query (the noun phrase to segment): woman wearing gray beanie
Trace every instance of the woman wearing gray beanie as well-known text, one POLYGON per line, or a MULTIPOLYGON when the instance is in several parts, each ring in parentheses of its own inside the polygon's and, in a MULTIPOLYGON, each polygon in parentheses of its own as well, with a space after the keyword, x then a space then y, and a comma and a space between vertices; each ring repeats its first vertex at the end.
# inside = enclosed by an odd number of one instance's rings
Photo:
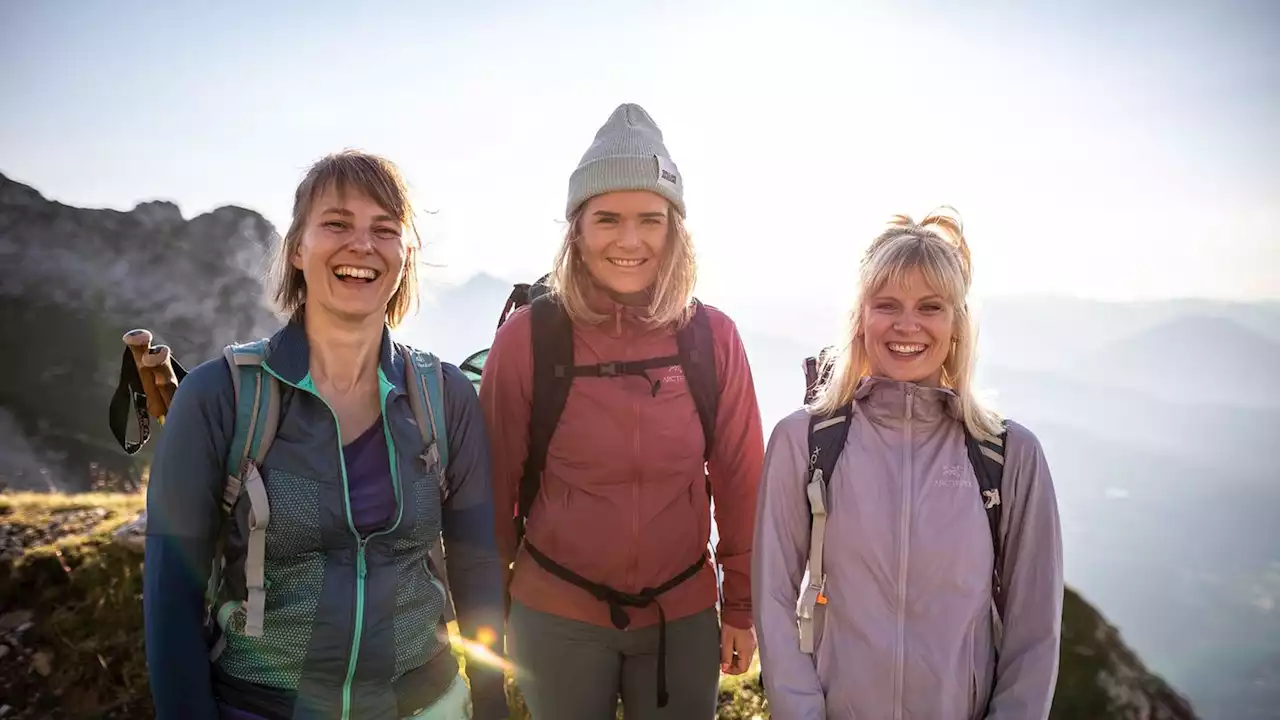
POLYGON ((620 696, 628 718, 714 718, 720 672, 742 674, 754 657, 750 572, 756 490, 763 463, 763 434, 748 358, 733 320, 693 298, 697 266, 685 221, 684 182, 653 119, 638 105, 624 104, 603 125, 570 178, 566 215, 568 228, 545 293, 504 321, 486 358, 479 394, 492 444, 499 549, 510 595, 508 650, 519 686, 535 718, 613 719, 620 696), (712 499, 719 538, 713 557, 708 553, 712 499), (723 576, 723 599, 718 593, 717 564, 723 576))

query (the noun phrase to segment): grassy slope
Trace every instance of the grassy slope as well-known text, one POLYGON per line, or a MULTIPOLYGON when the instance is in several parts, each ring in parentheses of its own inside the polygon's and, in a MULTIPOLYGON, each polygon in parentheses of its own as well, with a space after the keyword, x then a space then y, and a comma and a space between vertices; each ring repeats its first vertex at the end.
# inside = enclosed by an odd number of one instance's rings
MULTIPOLYGON (((99 718, 105 720, 154 716, 147 687, 142 621, 142 556, 110 542, 111 533, 136 515, 143 505, 142 495, 0 493, 0 524, 49 544, 30 547, 21 558, 0 565, 0 618, 8 611, 31 611, 33 625, 20 640, 30 654, 11 653, 0 659, 0 696, 20 713, 5 718, 99 718), (62 525, 69 534, 50 538, 45 528, 62 525)), ((766 717, 757 667, 741 678, 726 678, 722 684, 720 717, 735 720, 766 717)), ((528 717, 513 685, 508 683, 515 719, 528 717)))

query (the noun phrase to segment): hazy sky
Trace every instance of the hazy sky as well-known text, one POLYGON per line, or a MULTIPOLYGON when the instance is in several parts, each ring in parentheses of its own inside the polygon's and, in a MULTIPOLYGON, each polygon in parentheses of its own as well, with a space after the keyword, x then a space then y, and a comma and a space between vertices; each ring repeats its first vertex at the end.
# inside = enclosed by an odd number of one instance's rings
POLYGON ((295 185, 309 162, 329 151, 355 146, 388 155, 403 167, 423 208, 428 259, 449 266, 432 278, 460 278, 482 268, 509 277, 532 277, 546 269, 559 238, 567 178, 598 127, 619 102, 639 102, 655 117, 686 180, 689 214, 703 266, 700 296, 711 298, 776 291, 844 301, 862 247, 891 213, 922 214, 938 204, 954 204, 966 219, 980 294, 1042 292, 1116 298, 1167 296, 1280 297, 1280 6, 1273 2, 833 2, 416 2, 177 2, 13 0, 0 6, 0 171, 64 203, 123 209, 155 197, 174 200, 188 217, 228 202, 260 210, 283 230, 295 185))

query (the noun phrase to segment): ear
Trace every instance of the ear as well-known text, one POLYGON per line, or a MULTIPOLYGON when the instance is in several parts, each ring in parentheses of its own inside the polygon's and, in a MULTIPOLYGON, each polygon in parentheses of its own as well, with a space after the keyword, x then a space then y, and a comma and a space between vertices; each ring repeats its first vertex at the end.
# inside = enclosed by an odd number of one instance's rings
POLYGON ((295 269, 302 271, 303 269, 303 262, 301 252, 301 240, 299 240, 294 246, 289 258, 290 262, 295 269))

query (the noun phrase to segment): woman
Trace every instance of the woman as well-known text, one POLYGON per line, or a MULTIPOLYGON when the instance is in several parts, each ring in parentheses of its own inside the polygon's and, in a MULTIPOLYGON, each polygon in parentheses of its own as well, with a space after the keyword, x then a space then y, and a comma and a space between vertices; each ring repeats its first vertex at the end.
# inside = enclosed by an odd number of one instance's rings
POLYGON ((410 349, 392 341, 389 334, 416 301, 417 281, 411 204, 397 168, 378 156, 350 151, 328 156, 314 165, 297 188, 292 221, 278 259, 275 299, 289 319, 258 354, 235 352, 239 386, 223 357, 203 363, 178 386, 150 472, 145 577, 145 611, 148 664, 158 719, 168 719, 461 718, 481 718, 508 716, 501 668, 469 665, 470 691, 459 673, 441 618, 446 596, 428 556, 442 530, 449 552, 450 583, 464 636, 500 637, 504 626, 501 581, 493 535, 488 441, 473 387, 457 367, 443 365, 442 392, 426 399, 440 403, 448 449, 427 445, 413 406, 417 374, 410 349), (264 456, 242 466, 236 456, 249 414, 237 418, 237 395, 253 378, 278 386, 278 425, 264 456), (230 474, 243 482, 231 485, 234 504, 223 524, 223 485, 230 474), (205 593, 212 563, 215 575, 208 637, 205 593), (446 455, 444 482, 437 476, 446 455))
POLYGON ((769 441, 756 521, 753 583, 764 683, 773 714, 790 720, 829 718, 1047 718, 1057 675, 1063 587, 1060 530, 1054 488, 1041 446, 1029 429, 1001 419, 980 404, 971 388, 976 336, 967 301, 971 276, 969 253, 958 220, 940 212, 917 224, 901 215, 871 244, 862 261, 859 290, 845 343, 824 367, 829 371, 810 406, 778 422, 769 441), (848 436, 830 447, 839 459, 811 451, 810 439, 830 429, 848 436), (812 470, 825 464, 835 469, 811 486, 812 470), (818 568, 803 589, 800 583, 809 563, 818 568), (1003 455, 1003 473, 990 463, 1003 455))
POLYGON ((614 110, 570 178, 566 234, 549 282, 550 293, 513 313, 499 329, 485 363, 479 396, 492 440, 497 529, 504 569, 511 563, 508 652, 522 693, 536 720, 614 718, 620 695, 627 718, 714 718, 719 672, 743 673, 754 657, 749 574, 755 493, 763 457, 763 437, 750 369, 737 329, 727 316, 692 299, 697 267, 684 219, 683 183, 655 123, 641 107, 627 103, 614 110), (712 496, 719 537, 716 554, 724 576, 724 598, 718 623, 716 571, 707 557, 712 496))

